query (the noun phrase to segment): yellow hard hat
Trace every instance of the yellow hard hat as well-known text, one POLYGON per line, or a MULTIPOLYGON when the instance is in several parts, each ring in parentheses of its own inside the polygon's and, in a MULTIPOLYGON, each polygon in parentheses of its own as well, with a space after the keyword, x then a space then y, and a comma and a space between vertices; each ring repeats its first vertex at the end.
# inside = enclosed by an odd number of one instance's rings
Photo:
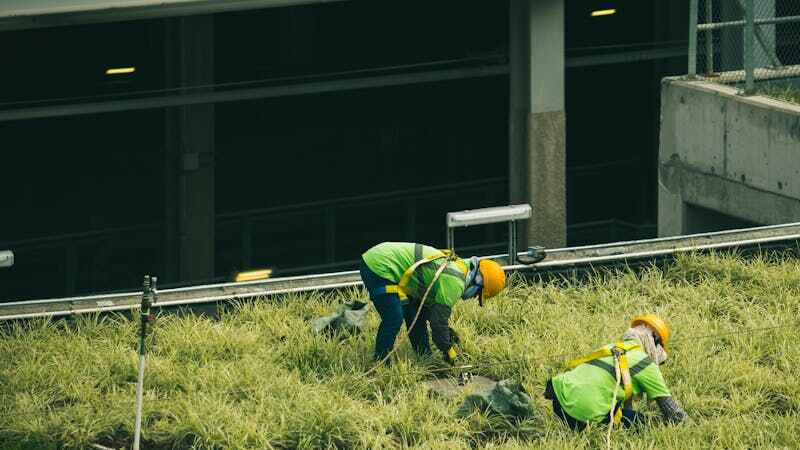
POLYGON ((479 304, 483 307, 486 300, 495 296, 501 292, 505 286, 505 274, 503 268, 497 262, 486 259, 482 259, 479 264, 479 270, 483 279, 483 286, 479 298, 479 304))
POLYGON ((667 349, 670 333, 668 326, 660 317, 654 314, 646 314, 632 319, 631 328, 640 325, 646 325, 653 329, 659 337, 661 341, 661 344, 666 352, 667 349))

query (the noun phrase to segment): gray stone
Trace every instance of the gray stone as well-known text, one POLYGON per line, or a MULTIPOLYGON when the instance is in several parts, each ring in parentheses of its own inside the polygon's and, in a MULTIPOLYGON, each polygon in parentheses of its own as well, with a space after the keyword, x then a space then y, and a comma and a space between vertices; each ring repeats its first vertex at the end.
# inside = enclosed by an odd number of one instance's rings
POLYGON ((456 398, 461 395, 467 395, 491 391, 497 383, 495 380, 480 376, 473 376, 468 383, 461 385, 457 378, 445 378, 428 381, 424 383, 426 387, 432 394, 451 399, 456 398))
POLYGON ((521 384, 513 380, 505 379, 493 384, 483 382, 479 384, 471 383, 475 385, 474 390, 466 395, 456 414, 457 417, 464 418, 481 411, 491 414, 498 414, 509 419, 525 419, 533 416, 534 410, 531 399, 521 384))

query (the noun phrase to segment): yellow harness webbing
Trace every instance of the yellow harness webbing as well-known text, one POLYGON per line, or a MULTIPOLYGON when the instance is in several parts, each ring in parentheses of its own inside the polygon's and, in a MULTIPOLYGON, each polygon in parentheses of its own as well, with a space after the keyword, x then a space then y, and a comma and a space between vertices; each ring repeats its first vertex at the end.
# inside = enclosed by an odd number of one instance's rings
MULTIPOLYGON (((386 293, 396 293, 400 299, 404 300, 408 298, 408 294, 407 287, 417 268, 423 265, 446 257, 449 260, 455 260, 455 255, 449 250, 441 250, 441 254, 430 255, 417 261, 408 268, 405 271, 396 285, 389 285, 385 286, 386 293)), ((466 273, 466 267, 462 264, 458 264, 462 272, 466 273)))
MULTIPOLYGON (((636 344, 627 344, 621 341, 608 348, 604 348, 575 359, 569 361, 567 364, 570 369, 577 367, 579 365, 601 358, 610 356, 614 358, 615 364, 621 374, 621 379, 626 398, 625 403, 629 403, 632 399, 633 389, 629 366, 626 355, 627 352, 636 349, 641 349, 640 345, 636 344)), ((618 408, 614 417, 614 423, 619 424, 622 414, 622 408, 618 408)))

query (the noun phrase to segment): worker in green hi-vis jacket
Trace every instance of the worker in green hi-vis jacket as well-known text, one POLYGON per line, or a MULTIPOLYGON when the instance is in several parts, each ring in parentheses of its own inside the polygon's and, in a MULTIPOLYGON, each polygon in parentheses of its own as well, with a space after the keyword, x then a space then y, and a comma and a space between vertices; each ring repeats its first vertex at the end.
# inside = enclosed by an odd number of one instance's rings
POLYGON ((362 255, 361 277, 373 303, 381 318, 376 338, 375 359, 381 361, 391 352, 401 325, 405 321, 412 347, 419 354, 431 354, 428 329, 430 324, 433 341, 448 363, 454 364, 457 354, 456 345, 459 337, 448 325, 453 306, 460 300, 477 297, 482 307, 487 299, 497 295, 505 286, 505 275, 501 266, 492 260, 476 258, 462 259, 450 256, 448 252, 417 243, 387 242, 374 246, 362 255), (442 264, 448 264, 432 287, 424 306, 420 310, 420 302, 442 264), (413 327, 411 326, 419 310, 419 317, 413 327))
POLYGON ((557 417, 575 431, 583 430, 588 424, 609 421, 627 426, 643 422, 644 416, 631 408, 632 400, 646 394, 648 399, 656 401, 665 419, 671 422, 680 422, 686 417, 686 413, 672 395, 666 384, 659 367, 667 358, 667 347, 670 333, 666 323, 656 315, 648 314, 634 319, 630 327, 619 342, 607 345, 596 351, 569 362, 572 370, 554 377, 547 382, 544 397, 552 401, 553 410, 557 417), (617 376, 620 380, 617 385, 617 376))

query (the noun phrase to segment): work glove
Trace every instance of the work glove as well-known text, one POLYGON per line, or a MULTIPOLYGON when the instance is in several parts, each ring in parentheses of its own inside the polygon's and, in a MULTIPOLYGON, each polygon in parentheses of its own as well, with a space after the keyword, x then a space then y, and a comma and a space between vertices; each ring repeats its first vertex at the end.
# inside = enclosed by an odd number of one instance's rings
POLYGON ((455 345, 461 345, 461 339, 459 335, 457 333, 452 327, 447 327, 449 328, 450 338, 451 342, 455 345))
POLYGON ((458 354, 454 346, 451 346, 448 350, 444 355, 444 358, 445 362, 452 366, 454 366, 458 354))

